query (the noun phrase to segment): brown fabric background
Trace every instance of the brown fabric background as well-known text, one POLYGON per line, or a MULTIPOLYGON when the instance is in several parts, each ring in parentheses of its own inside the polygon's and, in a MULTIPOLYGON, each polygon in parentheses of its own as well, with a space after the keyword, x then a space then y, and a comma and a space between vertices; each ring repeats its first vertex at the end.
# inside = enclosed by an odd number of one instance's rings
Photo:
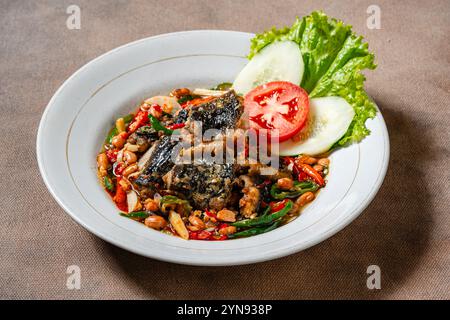
POLYGON ((0 298, 142 298, 155 299, 176 298, 275 299, 328 298, 399 299, 450 298, 450 192, 449 188, 450 64, 450 4, 449 0, 417 1, 258 1, 254 0, 240 1, 88 1, 74 0, 52 1, 2 0, 0 4, 0 96, 1 120, 0 212, 0 298), (161 262, 134 255, 104 242, 77 225, 57 204, 46 189, 38 171, 35 154, 35 138, 40 117, 51 96, 66 78, 91 59, 122 44, 156 34, 191 29, 222 29, 259 32, 272 26, 291 25, 296 15, 304 15, 315 9, 320 9, 353 25, 356 31, 366 37, 377 57, 378 69, 369 74, 366 88, 381 108, 389 130, 391 142, 391 157, 389 171, 379 194, 360 217, 336 236, 306 251, 273 261, 253 265, 230 267, 190 267, 161 262), (372 264, 380 265, 382 273, 382 289, 371 291, 366 288, 366 268, 372 264), (67 30, 65 8, 74 3, 81 6, 81 30, 67 30), (66 267, 73 264, 81 267, 81 290, 66 290, 66 267), (374 3, 381 7, 381 30, 370 30, 366 27, 367 7, 374 3))

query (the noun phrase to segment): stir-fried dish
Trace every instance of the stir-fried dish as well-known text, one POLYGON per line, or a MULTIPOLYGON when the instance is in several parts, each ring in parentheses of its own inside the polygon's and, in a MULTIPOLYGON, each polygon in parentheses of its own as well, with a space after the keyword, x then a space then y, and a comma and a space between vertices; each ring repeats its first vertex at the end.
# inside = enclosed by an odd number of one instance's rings
POLYGON ((250 60, 232 84, 224 83, 208 89, 178 88, 165 95, 154 96, 145 100, 131 113, 118 118, 108 134, 97 158, 98 175, 104 188, 111 196, 122 216, 142 223, 147 227, 185 239, 204 240, 222 240, 247 237, 268 232, 298 217, 304 207, 316 198, 320 189, 325 188, 330 170, 329 152, 360 140, 370 133, 364 123, 377 112, 363 88, 363 77, 359 71, 365 68, 374 68, 373 57, 362 40, 351 32, 351 28, 318 12, 297 20, 292 28, 273 30, 257 36, 252 40, 250 60))

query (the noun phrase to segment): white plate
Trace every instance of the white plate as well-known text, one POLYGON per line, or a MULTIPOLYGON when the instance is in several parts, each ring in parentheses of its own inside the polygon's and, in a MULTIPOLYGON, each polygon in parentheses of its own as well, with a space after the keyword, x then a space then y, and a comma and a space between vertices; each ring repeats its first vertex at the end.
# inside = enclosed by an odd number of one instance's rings
POLYGON ((245 64, 252 34, 226 31, 208 31, 204 30, 167 34, 145 39, 122 46, 103 55, 84 66, 68 79, 53 96, 44 113, 39 128, 37 139, 37 153, 40 170, 48 189, 65 211, 82 226, 103 239, 120 247, 148 257, 177 263, 197 265, 231 265, 253 263, 285 256, 312 246, 328 238, 343 228, 360 214, 374 197, 381 185, 387 169, 389 154, 389 143, 387 130, 381 114, 367 123, 373 133, 361 143, 334 152, 331 156, 331 166, 327 186, 319 194, 316 200, 306 208, 298 219, 269 233, 243 239, 213 242, 205 241, 187 241, 152 230, 139 223, 119 216, 117 209, 98 183, 96 176, 96 155, 108 130, 117 116, 128 113, 143 98, 162 93, 178 87, 209 87, 220 82, 231 81, 245 64))

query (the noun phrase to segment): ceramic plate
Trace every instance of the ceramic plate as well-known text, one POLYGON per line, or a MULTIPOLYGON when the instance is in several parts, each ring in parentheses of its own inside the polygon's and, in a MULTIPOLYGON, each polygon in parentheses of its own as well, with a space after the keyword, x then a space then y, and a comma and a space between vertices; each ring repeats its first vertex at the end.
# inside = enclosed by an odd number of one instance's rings
POLYGON ((367 121, 372 134, 361 142, 332 153, 330 172, 327 185, 318 195, 317 199, 307 206, 300 217, 288 224, 268 233, 248 238, 225 241, 188 241, 161 233, 129 219, 119 216, 117 208, 101 187, 96 176, 96 155, 108 130, 119 115, 126 114, 145 98, 158 94, 164 94, 176 87, 209 87, 222 82, 231 82, 245 64, 252 34, 226 31, 211 31, 203 30, 166 34, 137 41, 112 50, 87 64, 70 77, 58 90, 49 103, 42 117, 37 138, 37 157, 42 176, 50 192, 65 211, 81 225, 101 238, 122 248, 151 258, 184 264, 201 265, 230 265, 254 263, 284 256, 303 250, 328 238, 343 228, 359 215, 373 199, 381 185, 387 169, 389 154, 388 132, 380 112, 375 119, 367 121))

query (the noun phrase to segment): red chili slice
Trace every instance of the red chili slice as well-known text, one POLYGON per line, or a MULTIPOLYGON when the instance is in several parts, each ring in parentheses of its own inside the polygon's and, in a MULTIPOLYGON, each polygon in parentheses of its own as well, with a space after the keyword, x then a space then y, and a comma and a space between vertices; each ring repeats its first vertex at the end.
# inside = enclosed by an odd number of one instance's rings
POLYGON ((116 176, 121 176, 125 168, 125 167, 123 163, 116 163, 113 167, 113 171, 116 176))
POLYGON ((207 209, 206 208, 205 213, 206 215, 213 218, 217 219, 217 215, 211 212, 207 209))
POLYGON ((284 157, 283 160, 286 166, 288 166, 292 165, 292 170, 294 175, 298 175, 301 171, 297 166, 294 158, 292 157, 284 157))
POLYGON ((116 193, 113 199, 117 206, 121 211, 128 212, 127 199, 127 195, 125 191, 121 186, 120 183, 119 185, 120 180, 119 178, 118 181, 116 189, 116 193))
POLYGON ((111 149, 106 151, 106 155, 110 163, 113 163, 117 161, 117 155, 119 150, 115 149, 111 149))
POLYGON ((204 230, 203 230, 199 232, 197 236, 198 238, 198 240, 205 240, 210 238, 212 234, 211 232, 204 230))
POLYGON ((325 183, 325 182, 323 178, 314 168, 307 164, 303 163, 297 163, 300 169, 313 179, 319 186, 323 186, 325 183))
POLYGON ((156 111, 162 113, 163 110, 162 110, 161 106, 157 105, 158 104, 154 104, 150 106, 152 107, 150 108, 152 108, 156 111))
POLYGON ((230 226, 226 223, 221 223, 218 228, 219 230, 225 228, 230 226))
POLYGON ((298 181, 304 181, 309 179, 309 177, 305 172, 301 171, 298 175, 298 181))
POLYGON ((284 199, 284 200, 277 202, 270 202, 271 212, 277 212, 283 209, 285 206, 288 200, 289 199, 284 199))
POLYGON ((198 239, 198 232, 194 231, 189 231, 189 239, 196 240, 198 239))
POLYGON ((177 124, 173 124, 166 127, 167 129, 174 130, 179 129, 185 127, 185 123, 181 123, 177 124))
POLYGON ((149 119, 148 118, 148 113, 149 112, 140 110, 135 117, 133 121, 129 126, 128 129, 128 133, 132 133, 136 131, 139 128, 148 123, 149 119))
POLYGON ((213 237, 209 240, 222 241, 228 239, 228 236, 226 235, 222 235, 218 236, 211 236, 213 237))

